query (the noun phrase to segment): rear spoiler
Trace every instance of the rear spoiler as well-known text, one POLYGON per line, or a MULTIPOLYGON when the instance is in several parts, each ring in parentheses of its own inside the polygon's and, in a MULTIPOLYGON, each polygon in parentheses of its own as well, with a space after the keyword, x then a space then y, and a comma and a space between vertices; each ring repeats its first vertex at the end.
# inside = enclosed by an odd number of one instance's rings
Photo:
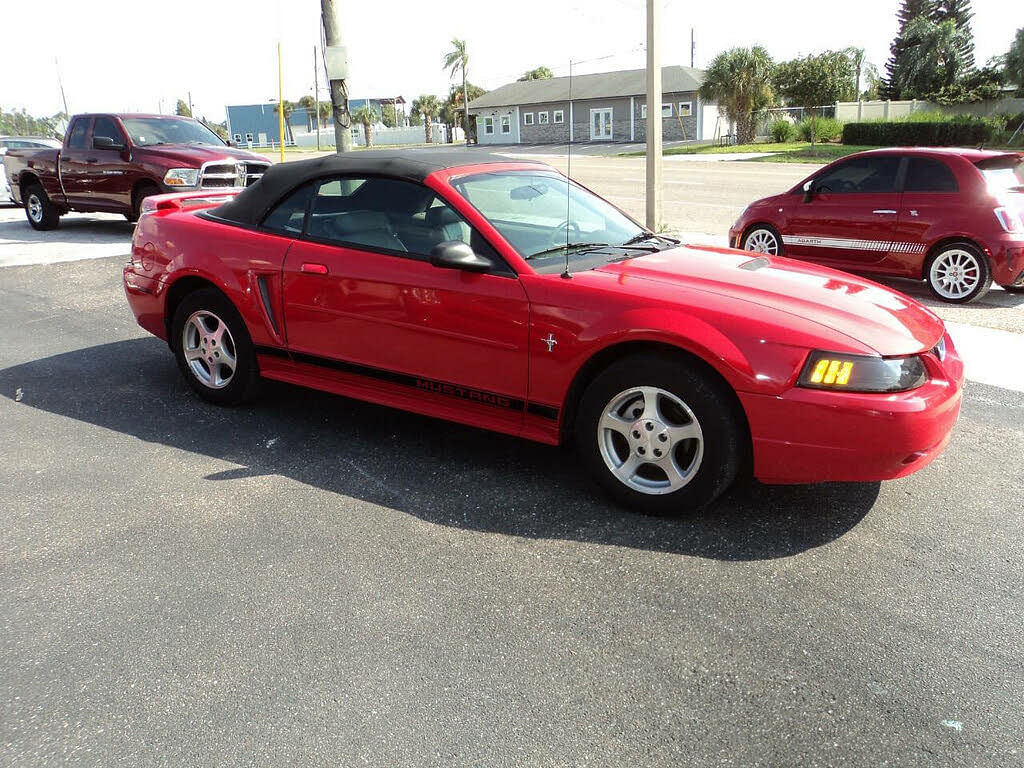
POLYGON ((226 202, 242 191, 242 188, 226 188, 222 190, 199 190, 191 192, 162 194, 150 196, 143 199, 140 210, 140 216, 161 212, 174 212, 192 209, 217 206, 226 202))

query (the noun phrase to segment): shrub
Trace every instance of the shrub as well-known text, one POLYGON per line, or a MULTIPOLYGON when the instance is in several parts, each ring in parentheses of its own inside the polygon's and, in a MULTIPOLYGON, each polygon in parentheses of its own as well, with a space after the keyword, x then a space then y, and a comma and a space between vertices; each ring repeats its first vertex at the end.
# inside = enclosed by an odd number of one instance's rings
POLYGON ((769 125, 768 133, 774 143, 784 143, 788 142, 792 139, 796 132, 792 123, 785 119, 777 119, 769 125))
POLYGON ((847 124, 843 127, 842 140, 843 144, 882 146, 945 146, 990 144, 996 142, 1004 131, 1002 119, 980 118, 968 115, 947 116, 945 121, 914 121, 910 120, 892 121, 873 121, 847 124))
MULTIPOLYGON (((843 123, 833 118, 819 116, 815 118, 815 136, 817 141, 839 141, 842 135, 843 127, 843 123)), ((797 124, 796 129, 802 141, 811 141, 811 118, 806 118, 797 124)))

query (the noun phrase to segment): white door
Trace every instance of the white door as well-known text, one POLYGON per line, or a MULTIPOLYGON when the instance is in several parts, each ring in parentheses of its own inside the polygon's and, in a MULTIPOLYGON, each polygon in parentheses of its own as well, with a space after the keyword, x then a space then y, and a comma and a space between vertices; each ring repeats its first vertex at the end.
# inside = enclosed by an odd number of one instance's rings
POLYGON ((590 109, 590 140, 612 140, 612 118, 613 110, 610 108, 590 109))

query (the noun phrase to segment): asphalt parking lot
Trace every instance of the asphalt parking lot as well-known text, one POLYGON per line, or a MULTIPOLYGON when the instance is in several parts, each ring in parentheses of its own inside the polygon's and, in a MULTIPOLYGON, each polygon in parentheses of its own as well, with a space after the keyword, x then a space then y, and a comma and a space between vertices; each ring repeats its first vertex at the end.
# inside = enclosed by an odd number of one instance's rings
MULTIPOLYGON (((0 211, 0 638, 0 765, 467 765, 1004 766, 1022 763, 1024 724, 1024 550, 1024 400, 998 350, 971 341, 973 354, 999 371, 969 380, 960 421, 949 449, 923 472, 893 483, 782 487, 742 484, 706 515, 674 521, 637 517, 608 504, 579 473, 570 452, 281 385, 268 385, 253 407, 220 410, 191 395, 165 345, 138 329, 120 291, 120 272, 132 228, 114 217, 70 217, 53 233, 34 233, 17 210, 0 211)), ((997 291, 957 321, 987 339, 1020 336, 1024 300, 997 291)), ((805 167, 762 180, 760 168, 706 183, 691 163, 670 179, 722 186, 721 199, 686 183, 691 198, 733 206, 738 187, 751 198, 805 167)), ((574 176, 615 200, 617 184, 638 188, 616 158, 574 163, 574 176)), ((668 215, 691 222, 682 191, 668 215)))

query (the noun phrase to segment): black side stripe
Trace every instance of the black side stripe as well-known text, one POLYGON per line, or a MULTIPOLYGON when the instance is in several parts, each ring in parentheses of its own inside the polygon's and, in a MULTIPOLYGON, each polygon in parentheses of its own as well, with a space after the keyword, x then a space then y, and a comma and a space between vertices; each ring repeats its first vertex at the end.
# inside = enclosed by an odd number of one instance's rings
POLYGON ((255 347, 257 354, 292 360, 299 363, 320 367, 409 387, 426 392, 448 396, 498 408, 528 413, 552 420, 558 420, 559 410, 553 407, 532 403, 490 392, 374 367, 302 353, 293 352, 277 347, 259 345, 255 347))

